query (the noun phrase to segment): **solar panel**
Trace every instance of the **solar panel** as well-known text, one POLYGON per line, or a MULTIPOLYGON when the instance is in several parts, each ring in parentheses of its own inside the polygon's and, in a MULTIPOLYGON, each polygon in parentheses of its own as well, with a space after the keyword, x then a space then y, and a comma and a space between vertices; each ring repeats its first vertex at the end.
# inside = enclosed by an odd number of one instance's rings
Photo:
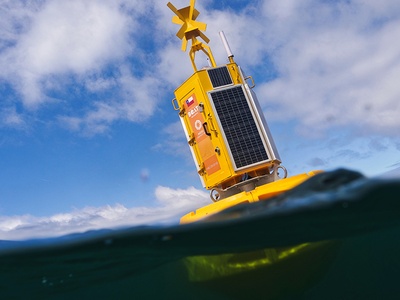
POLYGON ((212 84, 214 88, 232 84, 232 80, 230 76, 229 72, 226 66, 222 66, 224 67, 221 67, 209 69, 207 71, 209 75, 212 84))
POLYGON ((255 120, 246 98, 242 85, 236 86, 220 90, 216 90, 209 93, 211 98, 231 152, 231 154, 237 169, 269 160, 268 155, 255 120))

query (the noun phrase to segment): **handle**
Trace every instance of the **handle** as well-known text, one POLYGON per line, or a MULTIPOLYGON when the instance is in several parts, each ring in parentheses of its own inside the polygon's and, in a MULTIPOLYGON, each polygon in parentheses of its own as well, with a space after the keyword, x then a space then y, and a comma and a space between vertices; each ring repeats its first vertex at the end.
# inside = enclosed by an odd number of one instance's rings
POLYGON ((208 126, 207 122, 204 122, 203 124, 203 128, 205 132, 205 133, 207 136, 211 136, 211 134, 208 130, 208 126))
POLYGON ((245 79, 246 83, 248 79, 251 79, 251 85, 252 83, 251 87, 249 84, 250 89, 253 89, 255 87, 255 83, 253 78, 251 77, 253 76, 247 76, 245 79))
POLYGON ((178 102, 176 98, 173 98, 172 101, 172 105, 175 111, 176 111, 180 110, 178 102))

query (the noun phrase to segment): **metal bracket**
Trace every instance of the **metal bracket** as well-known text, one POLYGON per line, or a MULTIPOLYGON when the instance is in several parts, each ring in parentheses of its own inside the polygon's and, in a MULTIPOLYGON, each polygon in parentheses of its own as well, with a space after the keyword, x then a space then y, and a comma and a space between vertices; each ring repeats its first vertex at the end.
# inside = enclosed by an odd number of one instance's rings
POLYGON ((206 173, 206 171, 204 163, 203 163, 199 166, 200 168, 198 171, 198 173, 200 176, 204 176, 206 173))
POLYGON ((188 143, 190 146, 194 146, 196 142, 195 140, 195 136, 193 132, 190 136, 190 140, 189 138, 188 143))
POLYGON ((179 116, 183 118, 184 117, 186 113, 184 107, 179 111, 179 116))

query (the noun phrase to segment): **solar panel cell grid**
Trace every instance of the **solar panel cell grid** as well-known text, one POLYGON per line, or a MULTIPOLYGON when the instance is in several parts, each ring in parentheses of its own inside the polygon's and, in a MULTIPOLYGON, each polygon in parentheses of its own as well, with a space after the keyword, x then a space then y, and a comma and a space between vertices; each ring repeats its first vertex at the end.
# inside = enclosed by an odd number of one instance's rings
POLYGON ((231 152, 234 161, 237 168, 243 167, 267 160, 269 159, 255 120, 253 116, 245 95, 242 86, 237 86, 227 89, 214 91, 210 93, 213 102, 231 152))

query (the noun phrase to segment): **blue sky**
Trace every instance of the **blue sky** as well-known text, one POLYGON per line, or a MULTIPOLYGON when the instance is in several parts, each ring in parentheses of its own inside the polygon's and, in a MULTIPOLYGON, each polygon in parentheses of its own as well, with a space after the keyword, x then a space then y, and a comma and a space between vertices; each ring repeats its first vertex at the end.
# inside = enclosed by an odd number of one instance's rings
MULTIPOLYGON (((175 35, 179 27, 171 22, 172 13, 163 1, 121 0, 52 0, 12 1, 2 0, 0 7, 0 238, 24 238, 36 236, 49 236, 95 228, 151 223, 169 219, 209 202, 207 193, 202 189, 176 113, 171 106, 174 91, 192 72, 188 56, 180 50, 180 41, 175 35)), ((344 167, 360 171, 369 176, 379 175, 400 166, 400 137, 398 132, 400 105, 400 6, 397 0, 303 1, 288 0, 228 1, 197 0, 196 7, 201 13, 198 19, 208 24, 206 33, 218 65, 227 62, 218 34, 221 29, 225 32, 238 64, 257 81, 255 89, 285 166, 291 175, 315 169, 329 170, 344 167)), ((171 2, 179 8, 189 5, 189 1, 177 0, 171 2)))

